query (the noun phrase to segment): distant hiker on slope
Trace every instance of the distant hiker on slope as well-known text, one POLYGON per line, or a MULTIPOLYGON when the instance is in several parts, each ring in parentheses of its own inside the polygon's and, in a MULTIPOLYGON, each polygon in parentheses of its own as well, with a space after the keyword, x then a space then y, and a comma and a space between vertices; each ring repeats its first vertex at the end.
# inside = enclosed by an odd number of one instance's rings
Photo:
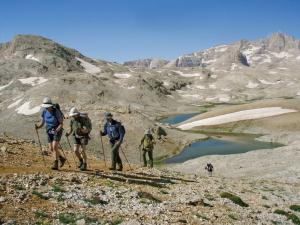
POLYGON ((209 176, 212 176, 212 173, 214 168, 212 164, 211 163, 207 163, 206 167, 205 168, 206 171, 207 169, 209 176))
POLYGON ((113 115, 111 113, 107 112, 105 114, 106 123, 105 123, 103 131, 100 131, 100 135, 103 136, 108 136, 111 147, 112 152, 111 159, 111 165, 110 170, 115 170, 122 171, 123 167, 121 159, 119 154, 119 150, 121 145, 122 144, 125 133, 125 129, 121 123, 113 119, 113 115), (118 164, 118 168, 116 168, 117 163, 118 164))
POLYGON ((79 164, 78 168, 83 171, 87 169, 87 164, 86 147, 90 138, 89 135, 92 129, 92 125, 90 120, 88 116, 86 114, 82 114, 74 107, 70 109, 69 117, 71 117, 70 124, 70 129, 66 134, 67 137, 72 134, 73 136, 74 147, 74 151, 76 155, 79 160, 79 164))
POLYGON ((149 165, 152 169, 153 165, 153 151, 155 143, 155 141, 153 135, 151 133, 150 129, 146 129, 143 137, 141 141, 140 147, 142 147, 143 155, 143 162, 144 162, 143 166, 146 167, 147 167, 147 164, 146 155, 148 152, 149 160, 149 165))
POLYGON ((58 104, 53 104, 50 98, 46 97, 45 99, 44 97, 43 103, 41 106, 43 109, 41 117, 41 121, 39 124, 35 124, 35 129, 39 129, 44 126, 45 123, 46 125, 46 132, 48 140, 49 149, 50 149, 52 153, 53 151, 55 156, 55 160, 53 165, 50 169, 57 170, 58 170, 58 159, 60 162, 60 167, 63 167, 64 163, 65 163, 66 159, 58 149, 59 142, 60 142, 63 131, 63 116, 62 112, 61 112, 58 104))

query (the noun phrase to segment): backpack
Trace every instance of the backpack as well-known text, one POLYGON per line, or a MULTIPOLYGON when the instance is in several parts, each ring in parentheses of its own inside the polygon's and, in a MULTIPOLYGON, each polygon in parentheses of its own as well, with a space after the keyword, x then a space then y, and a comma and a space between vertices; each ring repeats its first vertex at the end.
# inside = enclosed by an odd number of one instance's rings
POLYGON ((124 137, 126 132, 125 126, 120 122, 116 122, 119 124, 120 128, 120 130, 119 130, 123 135, 124 137))
MULTIPOLYGON (((58 111, 62 116, 63 119, 65 119, 65 117, 62 111, 61 110, 60 105, 58 103, 54 103, 56 104, 53 104, 54 109, 58 110, 58 111)), ((57 118, 56 118, 57 120, 59 119, 57 118)))
POLYGON ((154 143, 153 142, 153 136, 151 135, 145 135, 143 141, 143 146, 145 149, 149 149, 153 148, 154 143))
POLYGON ((82 120, 83 124, 82 125, 86 127, 89 131, 89 133, 91 132, 92 128, 92 124, 91 120, 86 113, 82 113, 81 115, 80 113, 80 116, 82 120))

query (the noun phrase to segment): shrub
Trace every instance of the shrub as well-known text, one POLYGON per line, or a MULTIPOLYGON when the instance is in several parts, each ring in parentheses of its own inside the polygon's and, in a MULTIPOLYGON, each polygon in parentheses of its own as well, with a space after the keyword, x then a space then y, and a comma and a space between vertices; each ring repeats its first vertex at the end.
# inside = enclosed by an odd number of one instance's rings
POLYGON ((223 192, 219 195, 223 198, 226 198, 230 200, 234 203, 242 207, 246 207, 250 206, 246 203, 239 197, 230 193, 226 192, 223 192))

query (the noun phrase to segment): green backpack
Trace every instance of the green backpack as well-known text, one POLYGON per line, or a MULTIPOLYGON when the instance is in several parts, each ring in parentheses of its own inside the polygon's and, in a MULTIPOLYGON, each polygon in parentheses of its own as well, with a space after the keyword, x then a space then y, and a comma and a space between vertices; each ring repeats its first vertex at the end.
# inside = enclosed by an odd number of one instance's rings
POLYGON ((143 145, 144 149, 152 149, 154 145, 153 140, 153 136, 151 135, 146 135, 144 136, 143 145))

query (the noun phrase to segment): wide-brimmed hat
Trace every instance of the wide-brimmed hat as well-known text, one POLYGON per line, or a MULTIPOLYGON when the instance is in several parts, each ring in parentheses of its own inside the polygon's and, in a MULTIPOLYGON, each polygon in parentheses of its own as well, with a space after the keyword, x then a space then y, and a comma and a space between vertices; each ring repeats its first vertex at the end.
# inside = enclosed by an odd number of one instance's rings
POLYGON ((69 113, 69 116, 72 117, 73 116, 80 115, 80 112, 74 107, 72 108, 71 109, 69 113))
POLYGON ((150 134, 151 134, 151 133, 150 129, 146 129, 144 132, 145 135, 150 134))
POLYGON ((46 96, 43 100, 43 105, 42 103, 41 107, 46 108, 54 107, 53 106, 53 102, 52 104, 51 98, 47 97, 46 96))

